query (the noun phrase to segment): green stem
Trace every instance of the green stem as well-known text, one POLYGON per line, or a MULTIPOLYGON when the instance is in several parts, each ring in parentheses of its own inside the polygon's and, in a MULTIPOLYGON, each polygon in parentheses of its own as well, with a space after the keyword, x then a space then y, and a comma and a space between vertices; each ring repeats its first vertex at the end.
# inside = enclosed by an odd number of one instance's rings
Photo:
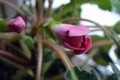
POLYGON ((77 77, 75 70, 73 68, 69 71, 72 73, 72 76, 74 80, 79 80, 81 78, 78 79, 78 75, 77 77))
POLYGON ((74 0, 72 2, 73 5, 72 14, 71 16, 74 16, 76 12, 76 6, 77 8, 76 3, 78 1, 74 0))
POLYGON ((24 52, 29 59, 31 58, 31 52, 27 45, 25 44, 23 40, 20 40, 20 42, 21 46, 24 51, 24 52))

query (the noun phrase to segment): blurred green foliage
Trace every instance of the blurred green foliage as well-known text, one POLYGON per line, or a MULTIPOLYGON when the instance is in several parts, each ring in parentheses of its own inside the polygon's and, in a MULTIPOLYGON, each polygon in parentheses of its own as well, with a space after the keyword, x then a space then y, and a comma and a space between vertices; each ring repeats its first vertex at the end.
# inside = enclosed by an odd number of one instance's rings
MULTIPOLYGON (((80 79, 85 80, 100 80, 97 74, 94 70, 89 71, 91 72, 84 71, 86 70, 80 69, 79 67, 75 67, 73 68, 75 72, 77 77, 75 77, 79 80, 82 80, 80 79)), ((70 71, 67 71, 65 74, 65 80, 74 80, 74 79, 70 71)))
MULTIPOLYGON (((113 62, 110 56, 109 58, 109 52, 112 45, 115 45, 115 43, 107 37, 105 33, 104 33, 102 37, 100 36, 94 35, 90 35, 94 44, 96 43, 101 44, 100 41, 102 41, 106 40, 110 42, 108 43, 103 46, 102 45, 100 46, 95 45, 95 48, 91 48, 99 50, 97 52, 92 58, 93 62, 97 65, 88 66, 91 68, 91 67, 94 68, 90 71, 86 71, 78 66, 73 68, 73 70, 74 70, 78 80, 103 80, 104 77, 104 80, 120 80, 120 72, 116 67, 114 61, 113 62), (94 69, 95 67, 102 66, 106 67, 110 63, 112 63, 112 66, 111 64, 114 73, 103 75, 101 75, 102 71, 98 70, 97 73, 94 69)), ((35 76, 36 65, 38 58, 37 54, 35 53, 38 53, 37 42, 36 36, 32 37, 30 32, 29 34, 30 31, 26 34, 26 32, 24 32, 21 34, 12 33, 7 31, 7 24, 8 20, 6 19, 2 20, 0 20, 0 39, 4 39, 1 41, 0 42, 0 46, 5 46, 8 44, 12 44, 16 46, 16 44, 11 43, 14 42, 19 43, 19 39, 22 39, 23 41, 23 48, 27 48, 31 52, 23 50, 25 53, 30 59, 29 63, 33 65, 31 65, 26 67, 19 70, 13 70, 14 72, 14 74, 8 75, 9 74, 5 75, 5 73, 1 74, 3 73, 0 74, 0 80, 5 80, 1 77, 11 76, 12 75, 13 80, 17 79, 18 80, 34 80, 35 76), (32 61, 33 59, 34 63, 32 61)), ((119 15, 120 13, 120 0, 70 0, 70 2, 66 4, 60 6, 51 10, 51 15, 42 26, 44 27, 44 29, 45 39, 52 40, 50 41, 55 42, 56 39, 55 38, 52 31, 51 32, 51 27, 53 24, 57 24, 61 23, 64 19, 72 17, 78 18, 82 17, 80 15, 82 11, 81 12, 81 7, 82 5, 87 3, 91 4, 95 4, 99 6, 102 10, 106 10, 111 11, 115 9, 115 10, 119 15)), ((64 65, 60 59, 54 55, 54 51, 44 46, 43 53, 44 53, 43 56, 42 64, 43 62, 42 75, 42 79, 45 80, 64 80, 64 75, 66 80, 74 80, 74 79, 70 70, 67 70, 67 72, 65 72, 66 70, 64 65)), ((118 40, 116 41, 120 41, 119 35, 120 33, 120 21, 118 21, 113 27, 112 25, 112 30, 109 30, 109 31, 114 38, 118 40)), ((20 6, 21 10, 25 12, 26 14, 30 19, 33 18, 32 11, 32 7, 31 9, 30 5, 22 4, 24 5, 20 6)), ((119 59, 120 57, 120 47, 116 47, 115 54, 116 54, 119 59)), ((30 30, 36 25, 32 24, 32 26, 30 23, 34 22, 32 19, 29 23, 26 19, 26 23, 28 23, 30 24, 29 27, 32 27, 30 30)), ((38 13, 38 3, 36 0, 36 5, 34 6, 38 13)), ((69 58, 73 58, 70 56, 75 56, 70 53, 66 51, 67 55, 68 53, 69 58)), ((3 67, 1 68, 0 66, 0 71, 2 72, 6 71, 6 72, 10 72, 10 70, 4 70, 2 71, 3 67)), ((79 21, 75 21, 71 24, 79 24, 79 21)), ((37 28, 37 29, 35 32, 37 33, 42 29, 37 28)), ((45 8, 43 10, 45 14, 47 11, 47 8, 45 8)), ((90 54, 90 52, 89 51, 86 55, 88 58, 90 54)), ((21 49, 22 46, 18 45, 17 47, 18 47, 21 49)), ((44 4, 46 0, 43 0, 43 2, 44 4)), ((4 64, 5 68, 7 68, 6 64, 5 66, 4 64)), ((46 15, 44 14, 43 14, 44 17, 46 15)), ((26 26, 27 27, 28 29, 28 26, 26 26)))

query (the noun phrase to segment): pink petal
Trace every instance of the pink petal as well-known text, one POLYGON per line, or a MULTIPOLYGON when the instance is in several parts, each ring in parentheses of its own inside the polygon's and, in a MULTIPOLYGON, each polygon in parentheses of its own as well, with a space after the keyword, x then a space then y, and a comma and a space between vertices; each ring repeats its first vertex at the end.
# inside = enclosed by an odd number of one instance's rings
POLYGON ((74 54, 78 54, 76 55, 80 54, 85 53, 92 47, 92 39, 88 36, 86 36, 87 40, 87 42, 86 46, 84 50, 74 50, 74 54))
POLYGON ((57 25, 52 25, 51 29, 55 32, 63 34, 62 32, 64 32, 64 33, 71 27, 73 26, 69 24, 55 24, 57 25))
POLYGON ((79 25, 71 27, 68 29, 68 35, 71 36, 80 36, 85 35, 89 32, 89 28, 82 25, 79 25))
POLYGON ((25 21, 22 19, 23 18, 19 16, 15 18, 10 20, 8 23, 8 30, 12 31, 13 32, 21 33, 24 29, 26 24, 25 25, 25 21))
POLYGON ((65 47, 69 49, 74 50, 74 54, 81 54, 86 52, 90 49, 92 45, 92 41, 90 37, 89 37, 85 35, 89 32, 89 28, 85 26, 81 25, 77 25, 63 24, 57 24, 59 25, 54 25, 53 24, 52 29, 55 35, 58 39, 64 46, 65 47), (86 39, 83 39, 83 37, 84 35, 86 39))
POLYGON ((87 38, 87 42, 88 44, 86 46, 86 51, 84 52, 87 52, 92 46, 92 40, 89 36, 85 37, 87 38))
POLYGON ((84 50, 84 48, 74 47, 70 45, 68 45, 70 44, 66 42, 62 45, 64 45, 64 47, 74 50, 84 50))

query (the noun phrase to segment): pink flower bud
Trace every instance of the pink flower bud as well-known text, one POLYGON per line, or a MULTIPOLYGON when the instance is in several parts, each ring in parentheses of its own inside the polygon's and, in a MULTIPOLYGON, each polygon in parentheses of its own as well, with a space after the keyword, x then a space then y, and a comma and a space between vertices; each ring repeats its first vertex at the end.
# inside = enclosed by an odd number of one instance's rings
POLYGON ((9 31, 20 33, 24 30, 25 26, 25 21, 21 18, 23 17, 16 17, 18 18, 11 19, 8 23, 8 30, 11 30, 9 31))
POLYGON ((90 49, 92 45, 92 41, 90 37, 86 35, 89 31, 90 30, 86 27, 82 25, 77 25, 63 24, 59 24, 57 25, 53 25, 52 28, 53 31, 58 40, 63 44, 63 46, 74 51, 74 54, 80 54, 85 53, 90 49))

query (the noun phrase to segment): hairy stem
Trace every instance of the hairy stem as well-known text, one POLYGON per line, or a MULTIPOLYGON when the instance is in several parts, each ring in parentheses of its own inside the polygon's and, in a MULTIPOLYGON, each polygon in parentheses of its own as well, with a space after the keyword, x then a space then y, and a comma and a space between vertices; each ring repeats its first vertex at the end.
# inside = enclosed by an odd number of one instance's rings
POLYGON ((81 61, 80 67, 84 67, 87 63, 89 60, 90 59, 95 56, 95 55, 97 52, 96 48, 95 50, 93 50, 89 53, 87 58, 82 62, 81 61))
POLYGON ((49 6, 45 16, 45 18, 48 18, 51 14, 52 4, 53 0, 48 0, 49 2, 49 6))
POLYGON ((8 58, 16 62, 25 66, 26 66, 30 65, 24 60, 23 60, 18 57, 14 55, 9 52, 1 50, 0 51, 0 56, 3 56, 8 58))
POLYGON ((112 41, 106 40, 102 40, 97 42, 96 42, 92 45, 92 49, 101 47, 106 45, 111 44, 112 41))
POLYGON ((73 66, 71 62, 68 57, 60 47, 53 43, 46 40, 45 41, 44 39, 43 44, 49 47, 55 51, 59 56, 63 62, 66 67, 66 69, 70 70, 71 73, 74 80, 78 80, 78 78, 73 68, 73 66))
POLYGON ((35 8, 32 4, 32 0, 29 0, 31 10, 32 10, 33 15, 33 19, 32 26, 34 26, 34 25, 37 20, 37 12, 35 8))
POLYGON ((25 60, 29 61, 30 60, 20 49, 15 46, 11 44, 7 44, 7 47, 10 48, 16 52, 19 56, 25 60))
POLYGON ((37 0, 38 2, 38 10, 39 8, 38 13, 36 25, 35 27, 36 27, 40 26, 37 24, 41 23, 43 15, 43 0, 37 0))
POLYGON ((24 68, 22 66, 12 61, 5 58, 1 56, 0 55, 0 60, 18 69, 24 68))
POLYGON ((25 18, 28 18, 26 19, 30 21, 26 14, 19 8, 16 6, 5 0, 0 0, 0 3, 4 4, 10 7, 14 10, 20 14, 25 18))
POLYGON ((62 61, 63 61, 65 66, 67 67, 65 68, 72 69, 73 66, 71 62, 67 56, 60 47, 53 43, 45 40, 44 39, 43 44, 49 47, 55 51, 60 57, 62 61))
POLYGON ((38 34, 38 59, 36 72, 36 80, 40 80, 41 71, 42 63, 42 59, 43 55, 42 51, 43 53, 42 42, 42 32, 39 36, 38 34))

